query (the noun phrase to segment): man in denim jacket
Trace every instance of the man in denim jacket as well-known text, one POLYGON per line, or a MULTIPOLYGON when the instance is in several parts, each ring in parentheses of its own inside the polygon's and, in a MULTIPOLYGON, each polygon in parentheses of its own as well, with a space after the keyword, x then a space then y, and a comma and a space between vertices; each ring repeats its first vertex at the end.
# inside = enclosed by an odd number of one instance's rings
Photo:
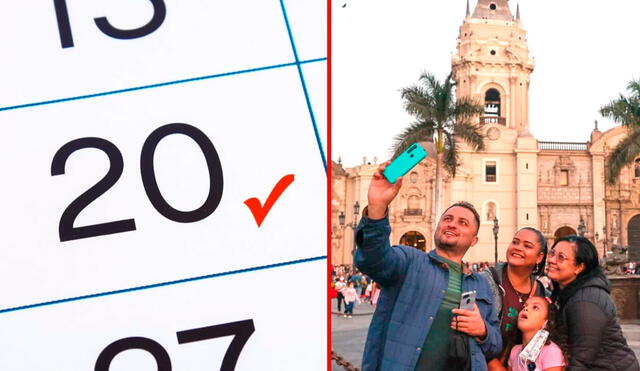
POLYGON ((466 339, 470 370, 487 370, 485 356, 490 359, 498 355, 502 346, 497 317, 493 310, 493 297, 487 282, 478 275, 463 268, 462 258, 469 248, 476 243, 479 224, 479 215, 471 203, 461 202, 453 205, 442 214, 434 234, 436 248, 427 254, 412 247, 402 246, 391 247, 389 241, 390 229, 387 212, 389 205, 401 187, 402 179, 391 185, 382 175, 384 164, 374 176, 368 192, 368 205, 356 232, 356 241, 359 247, 355 256, 355 262, 359 269, 381 285, 382 289, 376 311, 371 321, 363 359, 362 371, 425 370, 442 371, 451 369, 451 350, 454 334, 465 334, 461 341, 466 339), (477 291, 476 304, 472 310, 457 309, 460 301, 460 292, 477 291))

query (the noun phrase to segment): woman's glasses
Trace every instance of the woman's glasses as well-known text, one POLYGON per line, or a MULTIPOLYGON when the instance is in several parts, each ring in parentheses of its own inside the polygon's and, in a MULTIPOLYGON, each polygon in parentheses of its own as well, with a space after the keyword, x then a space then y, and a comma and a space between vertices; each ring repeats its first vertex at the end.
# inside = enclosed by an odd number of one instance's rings
POLYGON ((556 257, 558 262, 561 263, 572 260, 573 259, 568 258, 564 253, 560 252, 561 253, 556 253, 555 249, 551 249, 548 254, 548 257, 552 258, 556 257))

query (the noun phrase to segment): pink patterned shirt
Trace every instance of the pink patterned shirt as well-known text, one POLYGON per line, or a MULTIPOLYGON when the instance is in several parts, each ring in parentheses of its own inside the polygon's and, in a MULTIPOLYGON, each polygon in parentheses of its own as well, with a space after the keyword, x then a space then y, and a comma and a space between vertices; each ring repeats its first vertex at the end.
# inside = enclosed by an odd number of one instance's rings
MULTIPOLYGON (((549 368, 561 366, 565 366, 566 364, 561 350, 555 343, 551 342, 549 344, 544 346, 537 358, 535 371, 542 371, 549 368)), ((510 354, 508 364, 512 371, 528 371, 526 365, 523 366, 522 362, 518 356, 523 348, 522 343, 513 347, 510 354)))

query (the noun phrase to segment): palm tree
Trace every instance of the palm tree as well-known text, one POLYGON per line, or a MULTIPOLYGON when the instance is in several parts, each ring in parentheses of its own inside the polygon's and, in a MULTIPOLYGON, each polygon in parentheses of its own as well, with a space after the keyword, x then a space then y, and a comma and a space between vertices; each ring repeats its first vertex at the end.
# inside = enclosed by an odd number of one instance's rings
POLYGON ((621 94, 617 99, 610 101, 610 103, 601 107, 600 114, 619 123, 628 129, 627 136, 616 146, 607 159, 606 180, 608 184, 614 184, 621 170, 624 166, 633 162, 640 152, 640 80, 632 81, 627 85, 627 89, 630 93, 628 98, 621 94))
POLYGON ((400 134, 395 137, 393 146, 394 158, 414 142, 423 141, 435 142, 436 154, 435 214, 438 218, 443 210, 442 166, 454 177, 459 161, 457 142, 461 140, 467 143, 475 150, 484 150, 483 136, 478 125, 471 123, 473 117, 483 112, 483 106, 469 98, 455 99, 454 83, 451 73, 441 83, 431 73, 423 72, 419 79, 420 85, 415 85, 401 89, 401 95, 404 101, 404 109, 417 119, 400 134))

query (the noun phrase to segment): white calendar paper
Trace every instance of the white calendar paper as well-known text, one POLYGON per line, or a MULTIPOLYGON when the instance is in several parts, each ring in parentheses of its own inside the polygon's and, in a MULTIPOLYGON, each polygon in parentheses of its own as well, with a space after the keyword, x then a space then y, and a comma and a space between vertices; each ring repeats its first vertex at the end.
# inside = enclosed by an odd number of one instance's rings
POLYGON ((0 27, 4 44, 0 98, 0 167, 3 173, 0 188, 0 281, 0 369, 5 370, 283 370, 322 370, 326 368, 326 70, 326 3, 318 1, 219 1, 125 0, 103 1, 55 0, 36 4, 13 2, 0 5, 0 27))

